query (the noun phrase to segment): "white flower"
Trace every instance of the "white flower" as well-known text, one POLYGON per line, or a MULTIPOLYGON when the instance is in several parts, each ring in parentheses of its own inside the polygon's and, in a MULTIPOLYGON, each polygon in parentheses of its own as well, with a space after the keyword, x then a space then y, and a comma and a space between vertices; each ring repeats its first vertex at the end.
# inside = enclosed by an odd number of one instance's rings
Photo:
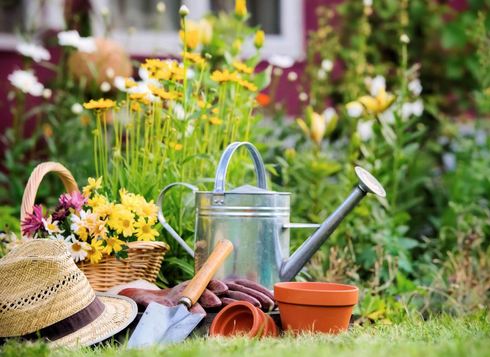
POLYGON ((187 137, 191 136, 193 133, 195 128, 194 125, 194 121, 189 121, 187 124, 185 135, 187 137))
POLYGON ((42 219, 43 224, 44 228, 48 233, 50 235, 52 235, 54 233, 62 233, 63 231, 59 228, 58 223, 58 221, 54 221, 52 220, 52 216, 50 216, 46 219, 42 219))
POLYGON ((41 46, 32 43, 20 42, 16 47, 17 51, 24 56, 31 58, 36 62, 45 61, 49 61, 51 58, 50 54, 47 49, 41 46))
POLYGON ((363 5, 367 7, 372 7, 373 3, 373 0, 363 0, 363 5))
POLYGON ((79 40, 77 48, 80 52, 91 53, 95 52, 97 49, 96 42, 95 44, 95 39, 92 37, 86 37, 84 38, 80 37, 79 40))
POLYGON ((113 68, 112 67, 108 67, 106 70, 106 74, 108 78, 113 78, 115 74, 115 72, 113 68))
POLYGON ((288 73, 287 77, 289 81, 293 82, 297 80, 298 78, 298 76, 296 72, 292 71, 288 73))
POLYGON ((414 79, 408 83, 408 88, 412 93, 413 95, 418 96, 420 95, 423 89, 423 88, 419 79, 414 79))
POLYGON ((355 102, 351 102, 346 105, 346 109, 349 116, 353 118, 356 118, 362 115, 364 109, 361 103, 354 101, 355 102))
POLYGON ((486 144, 487 140, 487 135, 485 131, 480 129, 476 131, 475 136, 475 143, 480 146, 482 146, 486 144))
POLYGON ((105 17, 106 17, 110 14, 109 9, 107 6, 103 6, 100 10, 100 14, 105 17))
POLYGON ((395 122, 395 118, 393 110, 390 108, 379 114, 378 115, 379 118, 382 123, 387 124, 392 124, 395 122))
POLYGON ((442 156, 443 165, 447 171, 454 171, 456 167, 456 157, 454 153, 444 153, 442 156))
POLYGON ((357 127, 357 131, 362 141, 367 141, 371 139, 373 135, 373 132, 372 127, 374 123, 374 121, 373 120, 365 121, 360 120, 358 123, 357 127))
POLYGON ((410 38, 407 36, 409 35, 403 34, 400 37, 400 41, 405 44, 408 44, 410 42, 410 38))
POLYGON ((300 101, 305 102, 308 100, 308 96, 307 93, 303 92, 302 92, 300 93, 299 93, 298 97, 300 101))
POLYGON ((381 75, 377 75, 377 76, 373 78, 369 78, 365 81, 370 91, 371 96, 375 97, 376 96, 381 92, 386 90, 386 82, 385 78, 381 75))
POLYGON ((45 88, 42 92, 42 94, 43 98, 47 99, 51 98, 52 94, 52 90, 48 88, 45 88))
POLYGON ((71 107, 71 109, 72 113, 77 114, 79 114, 83 112, 83 106, 79 103, 74 103, 71 107))
POLYGON ((413 115, 417 117, 421 116, 423 112, 424 108, 423 102, 420 98, 414 102, 409 102, 403 103, 402 107, 401 108, 401 115, 403 119, 407 119, 413 115))
POLYGON ((105 81, 101 83, 100 88, 102 92, 106 92, 110 91, 111 87, 110 83, 109 83, 106 81, 105 81))
POLYGON ((193 79, 195 76, 195 71, 193 69, 189 68, 186 69, 187 79, 193 79))
POLYGON ((326 72, 330 72, 333 68, 333 63, 332 61, 328 59, 325 59, 321 61, 321 66, 326 72))
POLYGON ((326 79, 327 75, 327 72, 322 68, 321 67, 318 71, 318 79, 322 80, 326 79))
POLYGON ((159 1, 156 6, 157 12, 162 13, 164 13, 166 9, 166 6, 164 2, 163 1, 159 1))
POLYGON ((136 85, 128 89, 127 92, 131 94, 137 93, 140 94, 145 94, 146 99, 152 102, 160 102, 160 99, 154 95, 152 93, 147 84, 148 83, 142 82, 137 82, 136 85))
POLYGON ((79 33, 75 30, 68 31, 59 32, 57 36, 59 45, 64 46, 69 46, 77 48, 79 51, 89 53, 95 52, 97 48, 94 37, 80 37, 79 33))
POLYGON ((326 122, 328 126, 328 124, 333 118, 337 116, 336 110, 334 108, 330 107, 326 109, 325 109, 323 113, 322 114, 326 122))
POLYGON ((68 243, 68 249, 70 252, 75 262, 83 261, 86 257, 87 256, 89 247, 87 243, 74 239, 73 239, 71 243, 68 243))
POLYGON ((116 76, 113 81, 113 85, 119 90, 125 92, 127 91, 126 84, 126 78, 125 78, 121 76, 116 76))
POLYGON ((158 80, 151 78, 149 73, 145 68, 141 67, 140 67, 138 71, 138 74, 142 81, 144 83, 148 85, 149 84, 153 85, 156 87, 162 87, 161 83, 158 80))
POLYGON ((268 59, 270 64, 277 67, 284 68, 289 68, 293 66, 294 64, 294 59, 288 56, 278 55, 273 55, 268 59))
POLYGON ((183 120, 185 117, 185 113, 184 109, 182 105, 178 103, 175 103, 173 107, 173 112, 175 116, 178 120, 183 120))
POLYGON ((76 232, 81 228, 85 227, 85 221, 88 216, 90 213, 90 211, 84 211, 83 209, 79 211, 79 216, 75 214, 71 214, 70 218, 71 222, 70 229, 72 232, 76 232))
POLYGON ((10 74, 8 78, 12 85, 21 90, 22 92, 27 93, 33 96, 41 96, 43 91, 44 87, 38 80, 36 76, 30 71, 16 70, 10 74))
POLYGON ((80 36, 77 30, 72 30, 70 31, 64 31, 60 32, 57 34, 59 46, 68 46, 77 47, 80 36))
POLYGON ((420 99, 419 99, 412 103, 412 111, 413 115, 417 116, 417 117, 421 116, 424 110, 424 105, 422 100, 420 99))
POLYGON ((179 10, 179 15, 183 17, 187 16, 189 14, 189 10, 187 6, 186 5, 182 5, 179 10))
POLYGON ((48 238, 53 240, 64 241, 66 240, 64 236, 61 234, 52 234, 48 236, 48 238))
POLYGON ((278 67, 274 67, 272 72, 274 76, 279 77, 284 73, 283 69, 278 67))

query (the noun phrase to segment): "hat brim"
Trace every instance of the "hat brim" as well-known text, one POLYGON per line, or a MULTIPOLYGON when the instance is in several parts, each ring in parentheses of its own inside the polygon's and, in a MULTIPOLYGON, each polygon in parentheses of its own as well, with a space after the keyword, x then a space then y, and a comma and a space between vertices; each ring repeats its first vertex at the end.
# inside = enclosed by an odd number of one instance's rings
POLYGON ((124 296, 113 295, 101 293, 96 293, 97 297, 102 301, 105 306, 103 313, 99 317, 89 324, 73 333, 51 342, 50 345, 57 347, 89 346, 105 340, 113 336, 124 329, 136 318, 138 310, 136 303, 132 300, 124 296))

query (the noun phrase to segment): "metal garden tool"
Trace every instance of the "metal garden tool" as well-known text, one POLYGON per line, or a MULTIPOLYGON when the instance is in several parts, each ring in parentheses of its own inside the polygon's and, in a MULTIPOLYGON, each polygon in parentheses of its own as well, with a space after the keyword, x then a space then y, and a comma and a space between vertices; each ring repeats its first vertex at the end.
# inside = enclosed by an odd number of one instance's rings
POLYGON ((128 342, 128 347, 133 348, 146 346, 159 343, 161 344, 179 342, 185 339, 194 329, 205 316, 205 314, 189 312, 189 309, 195 304, 218 269, 233 250, 233 246, 231 242, 227 240, 218 240, 210 256, 184 290, 176 306, 165 306, 159 303, 151 302, 148 306, 128 342))
POLYGON ((162 190, 158 199, 159 210, 159 219, 163 226, 195 260, 196 271, 210 253, 215 241, 224 238, 231 239, 235 250, 232 258, 227 261, 216 275, 216 279, 243 278, 254 281, 270 289, 276 282, 292 280, 313 255, 328 238, 348 213, 370 192, 382 197, 386 196, 384 188, 369 172, 359 167, 354 168, 360 182, 345 200, 322 224, 290 223, 290 193, 268 191, 265 166, 258 151, 250 142, 234 142, 227 147, 222 155, 217 168, 213 192, 200 191, 194 186, 179 182, 168 185, 162 190), (190 248, 168 223, 162 214, 162 206, 166 191, 178 185, 182 185, 193 190, 195 194, 196 209, 195 240, 194 250, 190 248), (253 160, 257 179, 257 186, 245 185, 226 192, 225 182, 227 170, 232 156, 238 148, 243 146, 247 148, 253 160), (289 255, 290 231, 294 228, 302 228, 317 229, 291 256, 289 255))

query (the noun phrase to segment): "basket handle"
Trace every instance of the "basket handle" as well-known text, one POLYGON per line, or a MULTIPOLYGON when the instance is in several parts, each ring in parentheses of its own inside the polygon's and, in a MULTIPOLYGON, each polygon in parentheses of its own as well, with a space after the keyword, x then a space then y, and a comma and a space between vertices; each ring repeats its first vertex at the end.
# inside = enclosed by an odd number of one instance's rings
POLYGON ((73 176, 68 169, 61 164, 56 162, 46 162, 38 165, 31 174, 28 181, 23 194, 21 208, 21 222, 26 218, 28 214, 32 213, 36 195, 41 182, 46 174, 52 172, 56 174, 61 180, 67 192, 70 193, 75 191, 79 191, 78 186, 73 176))

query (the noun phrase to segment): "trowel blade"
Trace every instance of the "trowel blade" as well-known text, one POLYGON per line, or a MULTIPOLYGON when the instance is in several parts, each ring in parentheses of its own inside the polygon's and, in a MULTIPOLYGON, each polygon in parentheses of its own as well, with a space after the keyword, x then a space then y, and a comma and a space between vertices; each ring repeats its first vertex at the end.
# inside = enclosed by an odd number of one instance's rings
POLYGON ((147 307, 128 342, 128 348, 139 348, 156 344, 162 344, 172 342, 179 342, 186 338, 203 318, 204 314, 193 314, 189 312, 185 305, 179 304, 177 306, 169 307, 159 304, 155 302, 151 302, 147 307))

